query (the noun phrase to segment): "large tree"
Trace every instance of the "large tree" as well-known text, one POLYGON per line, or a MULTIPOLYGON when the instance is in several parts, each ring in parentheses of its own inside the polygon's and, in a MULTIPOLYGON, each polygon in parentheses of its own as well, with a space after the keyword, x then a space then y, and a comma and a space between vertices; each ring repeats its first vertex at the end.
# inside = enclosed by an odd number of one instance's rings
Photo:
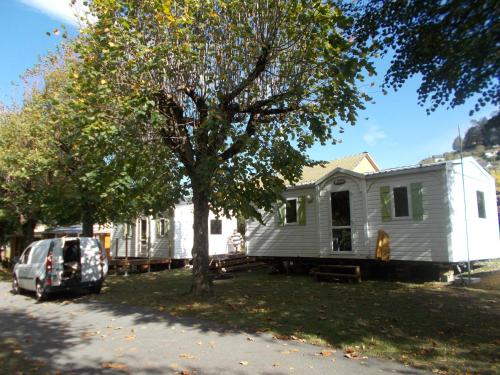
POLYGON ((129 0, 94 0, 90 6, 93 22, 83 31, 76 50, 86 67, 93 68, 96 79, 104 79, 113 91, 135 98, 143 105, 129 109, 128 113, 134 112, 151 135, 157 137, 176 155, 183 178, 178 181, 191 190, 194 207, 193 282, 192 291, 197 297, 212 293, 212 285, 208 272, 208 210, 227 215, 238 212, 247 217, 260 217, 259 208, 271 210, 285 186, 284 181, 296 181, 304 165, 312 164, 305 151, 317 141, 323 143, 332 138, 339 121, 354 123, 365 96, 357 90, 356 84, 364 70, 372 71, 363 50, 355 47, 345 31, 349 22, 334 3, 320 0, 145 0, 140 2, 129 0))
MULTIPOLYGON (((171 168, 176 162, 169 151, 158 147, 158 142, 148 139, 147 135, 137 133, 138 129, 127 125, 131 119, 122 110, 119 124, 115 119, 115 115, 124 104, 123 97, 118 93, 112 96, 106 81, 102 78, 95 82, 95 77, 88 74, 84 65, 68 52, 62 55, 49 57, 49 60, 62 59, 60 66, 44 74, 44 93, 39 100, 43 103, 45 110, 43 118, 45 129, 51 134, 52 144, 56 151, 56 171, 66 179, 67 191, 66 199, 59 198, 47 205, 53 209, 57 223, 66 221, 64 215, 66 211, 78 216, 82 223, 82 235, 93 236, 93 223, 128 220, 144 212, 156 212, 168 209, 179 196, 178 186, 170 181, 177 179, 176 168, 171 168), (149 147, 144 147, 145 141, 149 147)), ((137 102, 124 102, 128 106, 136 106, 137 102)))
POLYGON ((121 105, 121 97, 117 95, 111 96, 104 85, 90 85, 84 72, 84 67, 72 54, 71 48, 64 48, 59 53, 46 56, 23 76, 26 89, 25 99, 20 108, 3 109, 0 116, 0 224, 14 217, 22 228, 25 246, 33 240, 35 224, 39 222, 49 225, 66 225, 82 222, 82 235, 93 236, 93 224, 114 221, 127 221, 141 213, 162 211, 170 208, 179 196, 179 186, 170 181, 177 179, 175 161, 169 152, 153 141, 146 139, 148 147, 144 148, 144 142, 136 141, 136 128, 126 126, 129 117, 121 115, 119 125, 111 118, 121 105))
POLYGON ((3 218, 12 224, 13 220, 22 231, 25 246, 33 240, 35 225, 43 217, 43 205, 51 186, 47 173, 51 168, 52 160, 48 138, 40 134, 39 112, 31 106, 20 109, 5 109, 0 112, 0 207, 3 218))
POLYGON ((398 89, 408 79, 413 76, 421 76, 422 82, 418 90, 419 104, 424 105, 429 100, 428 113, 445 104, 453 107, 463 104, 474 95, 479 96, 471 115, 489 102, 496 107, 500 104, 500 63, 500 45, 499 41, 500 29, 500 3, 495 0, 438 0, 374 0, 374 1, 344 2, 344 6, 354 19, 353 29, 359 44, 370 43, 376 52, 389 55, 391 59, 390 66, 385 76, 385 85, 398 89))

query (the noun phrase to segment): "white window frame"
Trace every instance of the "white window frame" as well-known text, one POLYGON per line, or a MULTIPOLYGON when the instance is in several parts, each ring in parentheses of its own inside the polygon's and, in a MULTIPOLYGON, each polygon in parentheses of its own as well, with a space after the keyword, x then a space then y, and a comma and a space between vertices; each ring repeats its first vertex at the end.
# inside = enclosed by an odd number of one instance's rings
POLYGON ((393 220, 403 220, 412 219, 412 211, 411 192, 410 185, 402 184, 400 185, 395 185, 391 186, 391 206, 392 216, 393 220), (404 188, 402 187, 406 188, 406 192, 408 205, 408 215, 406 216, 396 216, 396 203, 394 193, 394 189, 400 188, 404 188))
POLYGON ((487 214, 486 205, 486 201, 485 192, 482 190, 476 190, 476 197, 477 217, 480 219, 486 219, 488 215, 487 214), (484 212, 484 216, 482 216, 480 215, 479 204, 478 193, 481 193, 482 197, 482 207, 484 212))
POLYGON ((297 197, 289 197, 285 199, 285 205, 284 216, 283 221, 284 225, 288 225, 292 226, 300 224, 299 223, 299 198, 297 197), (288 222, 287 219, 287 202, 292 200, 295 200, 296 204, 296 221, 294 222, 288 222))
POLYGON ((352 198, 351 189, 347 188, 340 190, 332 190, 328 191, 328 195, 329 207, 328 211, 329 221, 329 225, 330 247, 329 254, 337 256, 347 255, 348 256, 353 254, 357 252, 354 247, 353 225, 352 218, 352 198), (343 191, 348 191, 349 195, 349 202, 350 218, 351 218, 349 226, 333 226, 332 223, 332 209, 331 211, 332 203, 332 193, 338 193, 343 191), (338 250, 334 250, 333 245, 333 232, 332 234, 333 229, 350 229, 351 233, 351 250, 343 251, 338 250))
POLYGON ((166 219, 163 217, 158 217, 156 220, 158 221, 159 229, 158 234, 157 232, 158 237, 165 237, 166 233, 167 233, 166 226, 166 219))

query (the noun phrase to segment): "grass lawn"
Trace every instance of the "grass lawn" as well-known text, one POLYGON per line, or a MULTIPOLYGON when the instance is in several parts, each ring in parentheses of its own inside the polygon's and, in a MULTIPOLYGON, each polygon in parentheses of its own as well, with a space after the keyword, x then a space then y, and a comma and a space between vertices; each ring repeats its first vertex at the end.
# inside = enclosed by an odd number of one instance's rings
POLYGON ((307 276, 268 275, 266 271, 237 274, 235 278, 215 281, 217 297, 204 302, 199 302, 186 295, 190 282, 190 271, 174 270, 163 272, 133 275, 129 277, 109 276, 101 298, 112 302, 146 306, 180 316, 190 316, 218 322, 251 331, 269 332, 282 339, 298 339, 315 344, 355 350, 363 355, 394 359, 412 366, 427 368, 437 373, 500 373, 500 277, 494 272, 487 289, 477 285, 472 288, 446 286, 438 283, 416 284, 374 281, 367 281, 360 284, 328 283, 317 283, 307 276))
POLYGON ((8 270, 0 266, 0 281, 9 281, 9 283, 12 279, 12 273, 8 270))

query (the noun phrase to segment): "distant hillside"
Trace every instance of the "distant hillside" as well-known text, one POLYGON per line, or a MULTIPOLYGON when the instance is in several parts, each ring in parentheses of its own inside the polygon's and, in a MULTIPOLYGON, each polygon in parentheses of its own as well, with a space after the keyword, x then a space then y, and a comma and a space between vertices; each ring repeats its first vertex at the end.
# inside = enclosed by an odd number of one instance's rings
MULTIPOLYGON (((479 146, 484 146, 485 148, 489 148, 500 145, 500 113, 497 112, 494 116, 488 119, 484 118, 479 121, 473 121, 474 125, 468 130, 463 138, 462 147, 464 151, 472 150, 479 146)), ((452 146, 454 151, 460 151, 460 142, 458 136, 454 141, 452 146)))
MULTIPOLYGON (((463 156, 471 156, 475 157, 477 161, 495 177, 497 189, 497 202, 500 213, 500 113, 496 113, 490 119, 483 119, 479 121, 475 121, 473 126, 467 131, 462 142, 463 156)), ((458 136, 453 142, 452 147, 453 151, 438 155, 434 155, 421 161, 421 164, 427 164, 447 160, 451 160, 460 158, 459 149, 460 151, 460 142, 458 136)))

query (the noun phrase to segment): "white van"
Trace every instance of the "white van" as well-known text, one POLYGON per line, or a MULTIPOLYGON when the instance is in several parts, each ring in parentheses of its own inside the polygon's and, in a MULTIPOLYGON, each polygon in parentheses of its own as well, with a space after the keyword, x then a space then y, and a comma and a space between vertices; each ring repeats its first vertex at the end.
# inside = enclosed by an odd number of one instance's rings
POLYGON ((100 293, 101 288, 108 271, 108 261, 104 250, 96 239, 85 237, 75 238, 62 238, 48 239, 34 242, 24 250, 19 260, 14 267, 13 274, 12 291, 17 294, 21 289, 35 291, 37 301, 41 301, 51 292, 76 288, 87 288, 94 293, 100 293))

